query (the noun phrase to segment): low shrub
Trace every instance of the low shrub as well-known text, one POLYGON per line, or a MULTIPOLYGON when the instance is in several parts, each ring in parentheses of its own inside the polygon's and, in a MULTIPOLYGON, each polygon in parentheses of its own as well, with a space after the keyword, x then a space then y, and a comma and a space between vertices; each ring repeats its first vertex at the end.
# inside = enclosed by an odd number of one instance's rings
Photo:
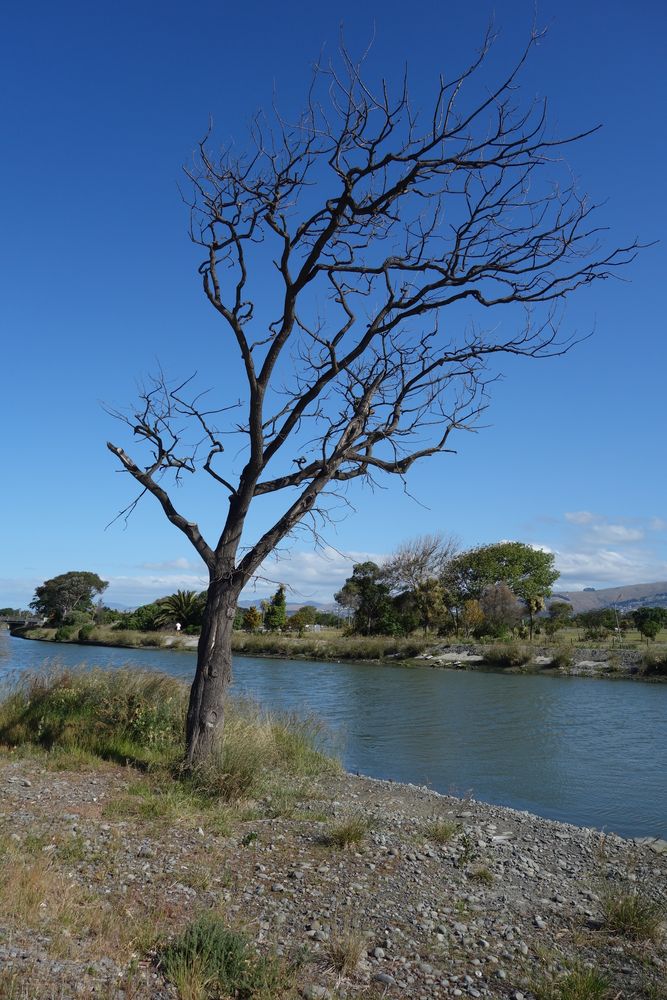
POLYGON ((572 648, 562 645, 555 648, 551 654, 551 660, 550 667, 558 669, 567 669, 572 666, 573 660, 572 648))
POLYGON ((7 745, 35 744, 49 750, 55 747, 86 750, 106 759, 131 759, 148 762, 165 755, 173 755, 180 747, 185 722, 186 690, 181 682, 162 674, 125 669, 103 671, 104 670, 64 670, 22 678, 0 705, 0 743, 7 745))
POLYGON ((70 641, 73 637, 75 630, 71 627, 65 626, 61 626, 56 629, 54 637, 54 641, 59 642, 70 641))
POLYGON ((643 658, 640 670, 643 675, 649 677, 667 677, 667 651, 655 653, 646 653, 643 658))
MULTIPOLYGON (((185 683, 162 673, 125 668, 121 669, 60 670, 41 675, 23 676, 0 703, 0 744, 13 747, 30 744, 49 750, 79 751, 107 759, 176 769, 182 757, 188 693, 185 683)), ((324 730, 315 720, 265 713, 252 703, 228 700, 221 747, 206 766, 183 779, 200 796, 231 801, 247 795, 258 795, 283 778, 337 771, 341 765, 323 752, 324 730)))
POLYGON ((503 668, 521 666, 529 662, 532 656, 532 652, 529 648, 514 642, 505 642, 501 643, 496 643, 484 649, 484 661, 490 665, 503 668))
POLYGON ((78 632, 78 641, 83 642, 89 641, 94 631, 94 626, 91 622, 82 626, 81 627, 78 632))

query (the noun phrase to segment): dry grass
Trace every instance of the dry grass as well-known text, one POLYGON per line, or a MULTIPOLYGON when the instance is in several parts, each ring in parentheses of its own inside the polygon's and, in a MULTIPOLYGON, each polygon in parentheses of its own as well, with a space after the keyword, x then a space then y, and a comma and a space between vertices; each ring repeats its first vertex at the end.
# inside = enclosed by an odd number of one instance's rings
POLYGON ((367 938, 359 929, 351 926, 345 926, 340 930, 332 932, 330 938, 326 945, 326 954, 334 970, 341 976, 351 976, 356 970, 367 948, 367 938))

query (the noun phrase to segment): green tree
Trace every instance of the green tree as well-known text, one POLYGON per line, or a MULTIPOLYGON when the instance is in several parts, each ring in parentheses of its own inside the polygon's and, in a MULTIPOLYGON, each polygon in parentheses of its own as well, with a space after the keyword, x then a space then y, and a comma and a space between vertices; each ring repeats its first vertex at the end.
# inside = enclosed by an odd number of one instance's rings
POLYGON ((334 628, 338 628, 342 627, 343 623, 341 616, 333 612, 327 611, 316 611, 315 618, 315 624, 325 627, 334 628))
POLYGON ((155 621, 158 626, 180 623, 183 628, 201 625, 206 595, 192 591, 179 590, 175 593, 158 601, 159 611, 155 621))
POLYGON ((613 609, 608 608, 583 612, 576 616, 575 623, 583 629, 583 639, 594 642, 603 641, 616 627, 616 614, 613 609))
POLYGON ((262 615, 258 608, 254 606, 252 606, 244 610, 243 617, 243 630, 247 632, 254 632, 258 630, 262 624, 262 615))
POLYGON ((67 624, 68 619, 76 612, 93 612, 93 598, 107 588, 108 582, 103 580, 95 573, 84 571, 70 571, 45 581, 41 586, 37 587, 30 607, 54 624, 67 624))
POLYGON ((557 632, 568 625, 572 619, 573 611, 572 607, 568 602, 562 601, 553 601, 548 608, 548 616, 544 624, 545 631, 551 639, 557 632))
POLYGON ((306 627, 315 623, 315 609, 311 606, 307 605, 301 607, 292 615, 287 620, 286 626, 289 631, 296 631, 300 637, 304 634, 306 627))
POLYGON ((642 607, 634 611, 632 616, 637 629, 646 640, 648 646, 649 640, 655 640, 662 628, 666 618, 665 609, 649 607, 642 607))
POLYGON ((381 568, 371 561, 353 565, 353 575, 347 579, 342 589, 333 596, 337 603, 353 612, 353 630, 363 635, 378 634, 393 634, 398 628, 397 616, 391 599, 389 586, 383 581, 381 568))
POLYGON ((287 621, 286 608, 286 600, 285 587, 281 584, 269 602, 264 615, 264 626, 270 631, 277 631, 282 630, 285 626, 287 621))
POLYGON ((453 557, 448 564, 443 581, 459 606, 467 599, 480 600, 486 588, 501 583, 506 584, 515 596, 523 601, 530 618, 531 638, 534 616, 544 605, 544 601, 551 593, 552 585, 560 575, 554 566, 554 555, 520 542, 502 542, 473 548, 453 557))

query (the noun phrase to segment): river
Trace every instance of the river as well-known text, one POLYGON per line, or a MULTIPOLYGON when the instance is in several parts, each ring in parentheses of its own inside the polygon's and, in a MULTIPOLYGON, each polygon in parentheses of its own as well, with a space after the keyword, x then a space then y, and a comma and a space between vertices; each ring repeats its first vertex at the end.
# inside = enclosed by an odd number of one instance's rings
MULTIPOLYGON (((667 685, 533 675, 521 675, 366 664, 239 657, 235 658, 233 691, 255 698, 267 707, 313 713, 329 727, 347 769, 372 776, 428 785, 441 792, 477 798, 583 826, 592 826, 626 836, 667 836, 667 685)), ((188 679, 194 672, 194 653, 143 649, 89 648, 21 640, 0 631, 0 676, 41 669, 48 663, 154 668, 188 679)))

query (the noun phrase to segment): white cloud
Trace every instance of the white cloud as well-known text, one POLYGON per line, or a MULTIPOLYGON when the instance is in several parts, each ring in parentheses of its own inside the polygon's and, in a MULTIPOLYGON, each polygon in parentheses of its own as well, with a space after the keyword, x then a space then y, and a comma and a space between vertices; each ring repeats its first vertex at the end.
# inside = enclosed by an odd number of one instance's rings
POLYGON ((174 559, 155 563, 147 562, 139 564, 139 568, 143 569, 158 570, 181 570, 198 569, 202 563, 195 563, 184 557, 180 557, 174 559))
POLYGON ((667 562, 656 558, 655 554, 641 549, 626 549, 622 553, 611 549, 600 548, 587 551, 557 551, 556 556, 556 565, 561 575, 555 586, 555 590, 579 589, 586 586, 615 586, 654 582, 667 578, 667 562))
POLYGON ((334 594, 351 574, 353 564, 369 560, 379 562, 387 556, 383 554, 358 552, 343 553, 329 546, 317 551, 288 551, 278 556, 273 555, 259 568, 257 580, 243 591, 243 598, 252 598, 273 592, 278 583, 282 583, 288 588, 287 599, 292 602, 308 601, 331 602, 334 594))
POLYGON ((648 530, 656 532, 662 532, 667 531, 667 521, 659 517, 654 517, 649 520, 648 525, 648 530))
POLYGON ((109 586, 104 595, 104 601, 131 606, 136 606, 150 602, 160 597, 168 595, 178 590, 193 590, 200 591, 206 588, 208 582, 206 574, 184 573, 163 574, 126 576, 108 576, 109 586))
POLYGON ((629 528, 620 524, 597 524, 591 526, 590 530, 592 535, 596 542, 604 544, 615 544, 636 542, 642 540, 644 536, 644 532, 637 528, 629 528))
POLYGON ((596 515, 588 511, 579 511, 577 512, 566 512, 564 516, 567 521, 574 524, 590 524, 597 519, 596 515))

